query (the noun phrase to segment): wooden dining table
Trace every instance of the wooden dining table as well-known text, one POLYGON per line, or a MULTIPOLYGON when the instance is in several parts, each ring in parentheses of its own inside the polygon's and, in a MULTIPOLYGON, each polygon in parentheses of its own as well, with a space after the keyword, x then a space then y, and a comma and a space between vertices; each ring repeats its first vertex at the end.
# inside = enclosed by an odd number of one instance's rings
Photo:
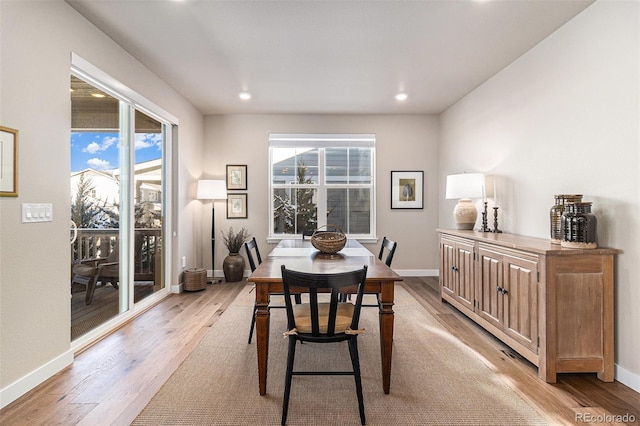
POLYGON ((335 254, 324 254, 314 248, 309 240, 287 239, 280 242, 248 278, 249 282, 255 283, 256 311, 255 325, 260 395, 265 395, 267 388, 267 374, 270 318, 269 305, 270 294, 283 292, 281 272, 281 265, 285 265, 287 269, 313 273, 337 273, 359 269, 366 265, 368 269, 364 292, 379 294, 379 318, 382 382, 384 394, 389 394, 390 386, 394 317, 394 283, 403 279, 356 240, 350 239, 342 250, 335 254))

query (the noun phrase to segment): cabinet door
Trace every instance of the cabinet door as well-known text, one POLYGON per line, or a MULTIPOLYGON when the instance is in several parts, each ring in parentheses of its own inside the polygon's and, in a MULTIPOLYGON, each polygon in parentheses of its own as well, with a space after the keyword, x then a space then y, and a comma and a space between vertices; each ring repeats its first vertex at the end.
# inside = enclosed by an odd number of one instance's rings
POLYGON ((440 283, 441 293, 446 293, 450 295, 455 295, 456 265, 455 256, 456 258, 455 242, 443 237, 440 243, 440 283))
POLYGON ((474 309, 474 295, 475 297, 474 284, 475 269, 474 260, 474 244, 470 243, 458 242, 456 245, 457 269, 457 287, 456 295, 460 303, 472 310, 474 309))
POLYGON ((538 282, 537 259, 529 256, 503 255, 504 273, 503 285, 504 291, 504 331, 529 349, 537 352, 538 338, 538 282))
POLYGON ((503 263, 501 254, 487 248, 479 247, 478 252, 478 296, 477 313, 487 321, 498 328, 502 328, 503 314, 503 300, 502 289, 503 263))
POLYGON ((475 290, 474 285, 475 270, 474 259, 474 251, 475 243, 471 241, 441 237, 440 244, 441 257, 440 274, 440 282, 441 292, 447 294, 466 307, 473 310, 475 290))

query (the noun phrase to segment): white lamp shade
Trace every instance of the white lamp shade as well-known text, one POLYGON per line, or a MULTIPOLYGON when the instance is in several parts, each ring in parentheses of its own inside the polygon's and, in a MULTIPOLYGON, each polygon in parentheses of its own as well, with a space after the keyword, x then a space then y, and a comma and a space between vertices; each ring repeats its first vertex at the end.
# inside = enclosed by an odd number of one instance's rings
POLYGON ((196 198, 199 199, 211 200, 218 199, 227 199, 226 184, 224 180, 199 180, 197 184, 197 193, 196 198))
POLYGON ((462 174, 456 174, 447 176, 446 187, 446 199, 477 198, 484 197, 485 177, 483 173, 464 173, 462 174))

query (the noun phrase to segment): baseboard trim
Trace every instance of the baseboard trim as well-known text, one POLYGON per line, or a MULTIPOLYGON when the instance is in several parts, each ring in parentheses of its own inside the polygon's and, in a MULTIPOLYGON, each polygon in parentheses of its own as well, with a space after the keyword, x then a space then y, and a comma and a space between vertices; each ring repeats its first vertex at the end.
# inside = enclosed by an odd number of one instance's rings
POLYGON ((615 375, 615 379, 621 383, 640 393, 640 375, 636 374, 623 368, 616 364, 614 365, 615 375))
POLYGON ((70 349, 41 366, 35 370, 0 390, 0 408, 4 408, 17 399, 65 368, 73 363, 74 359, 74 352, 70 349))

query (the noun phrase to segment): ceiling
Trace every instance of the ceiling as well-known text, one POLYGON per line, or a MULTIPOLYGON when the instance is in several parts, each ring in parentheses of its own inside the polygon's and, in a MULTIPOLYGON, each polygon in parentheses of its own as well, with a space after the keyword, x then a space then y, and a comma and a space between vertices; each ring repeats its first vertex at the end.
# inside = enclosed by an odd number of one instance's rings
POLYGON ((521 0, 393 1, 318 1, 90 0, 65 0, 74 8, 188 100, 203 114, 264 113, 361 114, 439 114, 529 50, 591 4, 591 0, 556 0, 534 1, 521 0), (246 102, 238 98, 240 91, 249 91, 253 97, 246 102), (393 98, 399 92, 408 93, 407 100, 400 102, 393 98))

